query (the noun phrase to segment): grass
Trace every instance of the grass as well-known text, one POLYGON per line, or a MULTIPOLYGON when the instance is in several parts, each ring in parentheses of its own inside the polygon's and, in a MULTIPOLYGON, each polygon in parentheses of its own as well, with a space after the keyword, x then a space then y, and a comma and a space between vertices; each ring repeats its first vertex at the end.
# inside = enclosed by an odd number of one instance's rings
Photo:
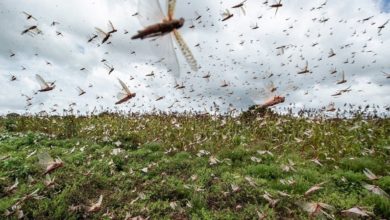
MULTIPOLYGON (((357 206, 364 207, 378 218, 390 218, 390 199, 370 192, 363 187, 364 183, 375 185, 390 194, 390 119, 364 119, 360 118, 327 120, 323 119, 312 120, 287 116, 267 115, 246 120, 242 118, 180 115, 151 115, 127 117, 112 114, 89 117, 61 117, 15 116, 0 118, 0 210, 0 214, 5 213, 22 197, 39 188, 40 199, 30 199, 21 204, 20 208, 28 219, 77 219, 81 218, 96 219, 124 219, 126 215, 148 217, 154 219, 258 219, 257 211, 266 214, 271 219, 281 218, 310 219, 309 215, 298 205, 303 202, 324 202, 336 208, 330 212, 336 219, 343 218, 340 211, 357 206), (54 187, 45 187, 42 168, 39 164, 37 155, 41 152, 48 152, 53 158, 58 157, 64 161, 64 166, 51 174, 55 181, 54 187), (100 195, 104 197, 100 211, 90 213, 83 209, 72 211, 71 206, 89 206, 97 201, 100 195), (325 181, 322 189, 309 196, 302 196, 311 186, 325 181), (362 173, 366 167, 382 178, 372 181, 362 173), (266 192, 280 201, 273 207, 263 196, 266 192), (16 177, 20 183, 13 192, 5 193, 5 188, 14 184, 16 177), (291 162, 295 163, 289 171, 283 170, 291 162), (35 179, 37 183, 28 183, 29 176, 35 179), (280 191, 291 195, 286 197, 279 195, 280 191), (316 157, 323 166, 312 162, 316 157), (34 151, 38 152, 27 158, 34 151)), ((9 217, 16 218, 16 214, 9 217)))

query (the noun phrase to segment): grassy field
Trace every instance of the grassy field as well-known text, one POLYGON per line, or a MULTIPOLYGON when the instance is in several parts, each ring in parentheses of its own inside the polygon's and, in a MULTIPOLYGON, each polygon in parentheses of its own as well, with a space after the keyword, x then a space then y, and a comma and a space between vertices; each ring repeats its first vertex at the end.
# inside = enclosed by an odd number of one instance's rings
POLYGON ((346 210, 356 207, 373 219, 390 218, 390 119, 354 119, 314 120, 272 115, 244 119, 240 118, 204 116, 142 116, 127 117, 107 114, 93 117, 5 117, 0 120, 0 218, 17 218, 21 214, 30 219, 130 219, 134 217, 157 219, 271 219, 348 218, 346 210), (47 153, 53 158, 60 157, 64 165, 46 176, 38 158, 47 153), (96 204, 101 196, 101 204, 96 204))

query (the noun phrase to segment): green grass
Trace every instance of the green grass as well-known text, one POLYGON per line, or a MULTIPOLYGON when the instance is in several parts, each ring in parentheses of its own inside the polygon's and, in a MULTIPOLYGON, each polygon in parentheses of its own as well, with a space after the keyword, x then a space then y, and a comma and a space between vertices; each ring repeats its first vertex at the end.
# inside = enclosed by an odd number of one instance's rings
POLYGON ((127 117, 115 115, 102 115, 90 117, 17 117, 0 119, 0 158, 8 157, 0 161, 0 215, 9 209, 22 197, 38 189, 42 198, 26 200, 20 208, 29 219, 77 219, 81 218, 96 219, 108 218, 107 212, 114 215, 116 219, 123 219, 129 212, 133 217, 138 215, 155 219, 257 219, 257 211, 267 214, 270 219, 286 217, 296 219, 309 218, 308 214, 298 207, 299 202, 323 202, 336 207, 332 213, 337 219, 342 218, 340 211, 357 206, 364 207, 378 218, 390 218, 390 199, 373 194, 363 187, 364 183, 377 185, 390 195, 390 119, 313 120, 271 115, 251 120, 239 120, 241 118, 201 116, 157 116, 127 117), (55 178, 54 188, 45 188, 43 172, 36 155, 26 158, 32 151, 49 153, 53 158, 60 157, 65 165, 50 175, 55 178), (82 205, 88 206, 97 201, 100 195, 104 196, 101 210, 95 213, 88 213, 84 210, 70 211, 70 206, 82 205), (321 182, 325 182, 322 189, 307 197, 302 196, 309 188, 321 182), (272 208, 263 197, 265 191, 280 201, 272 208), (371 181, 362 173, 366 167, 382 178, 371 181), (17 177, 20 185, 11 193, 5 193, 5 187, 11 186, 17 177), (294 163, 293 170, 286 172, 282 167, 289 164, 289 160, 294 163), (211 155, 218 160, 218 164, 210 165, 211 155), (318 158, 323 166, 318 165, 310 160, 318 158), (29 175, 35 179, 37 183, 28 183, 29 175), (291 196, 285 197, 278 194, 279 190, 291 196), (120 152, 113 156, 115 148, 121 148, 120 152), (269 151, 274 155, 262 154, 261 151, 269 151), (295 182, 291 184, 284 184, 287 180, 295 182), (232 186, 237 186, 238 190, 234 191, 232 186), (206 154, 199 154, 202 149, 206 154), (149 172, 142 172, 145 167, 149 172), (256 162, 253 157, 262 161, 256 162))

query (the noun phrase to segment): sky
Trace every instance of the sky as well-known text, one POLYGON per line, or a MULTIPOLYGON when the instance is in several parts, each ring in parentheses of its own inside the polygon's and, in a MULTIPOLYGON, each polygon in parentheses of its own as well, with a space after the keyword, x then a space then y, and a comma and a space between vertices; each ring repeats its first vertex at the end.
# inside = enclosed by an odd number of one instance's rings
MULTIPOLYGON (((345 104, 359 105, 376 104, 383 110, 390 105, 390 61, 390 24, 380 27, 390 19, 390 0, 376 0, 316 0, 310 1, 284 0, 277 13, 271 6, 274 1, 247 0, 242 8, 231 8, 241 2, 236 0, 220 1, 176 1, 175 18, 185 18, 185 25, 178 30, 197 61, 199 71, 192 71, 171 34, 153 39, 130 40, 146 23, 152 24, 159 21, 153 10, 156 0, 151 0, 141 8, 136 0, 67 0, 1 0, 0 5, 0 25, 3 29, 0 40, 0 114, 16 113, 36 113, 44 111, 56 114, 70 108, 81 113, 101 112, 106 110, 127 112, 173 111, 215 111, 217 106, 220 111, 245 110, 253 104, 260 104, 269 98, 278 95, 286 97, 286 102, 273 108, 282 111, 287 107, 319 109, 332 103, 338 108, 343 109, 345 104), (122 80, 136 97, 121 105, 115 105, 117 94, 121 89, 118 79, 122 80), (88 39, 96 33, 96 27, 109 31, 109 20, 118 31, 103 45, 101 36, 88 43, 88 39), (55 89, 48 92, 37 92, 41 87, 36 79, 36 73, 49 82, 55 81, 55 89), (22 31, 35 24, 43 33, 21 35, 22 31), (233 14, 232 18, 222 22, 226 9, 233 14), (341 90, 351 90, 338 96, 331 96, 341 90), (308 73, 298 74, 308 63, 308 73), (179 78, 168 70, 178 69, 179 78), (82 88, 86 93, 80 97, 77 88, 82 88), (28 19, 24 12, 31 14, 36 20, 28 19), (337 84, 345 74, 346 83, 337 84), (113 67, 114 71, 110 75, 108 66, 113 67), (186 88, 178 89, 174 86, 178 84, 186 88), (336 55, 329 56, 331 49, 336 55), (179 63, 174 62, 175 53, 179 63), (26 97, 32 97, 31 101, 26 101, 26 97), (170 39, 175 43, 171 47, 170 39), (17 80, 11 81, 13 75, 17 80)), ((167 11, 165 1, 160 1, 164 15, 167 11)))
POLYGON ((382 6, 382 11, 389 12, 390 10, 390 0, 384 0, 382 3, 381 8, 382 6))

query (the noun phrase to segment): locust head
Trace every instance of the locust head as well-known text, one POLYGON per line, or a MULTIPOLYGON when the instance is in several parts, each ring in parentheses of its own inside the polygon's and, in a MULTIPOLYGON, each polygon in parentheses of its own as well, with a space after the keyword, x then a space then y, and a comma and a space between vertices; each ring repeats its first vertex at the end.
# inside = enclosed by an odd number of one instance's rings
POLYGON ((274 97, 274 101, 275 101, 279 103, 283 103, 285 101, 285 97, 281 96, 276 96, 274 97))
POLYGON ((180 18, 180 19, 174 21, 174 25, 175 29, 179 29, 180 28, 184 25, 185 19, 184 18, 180 18))

